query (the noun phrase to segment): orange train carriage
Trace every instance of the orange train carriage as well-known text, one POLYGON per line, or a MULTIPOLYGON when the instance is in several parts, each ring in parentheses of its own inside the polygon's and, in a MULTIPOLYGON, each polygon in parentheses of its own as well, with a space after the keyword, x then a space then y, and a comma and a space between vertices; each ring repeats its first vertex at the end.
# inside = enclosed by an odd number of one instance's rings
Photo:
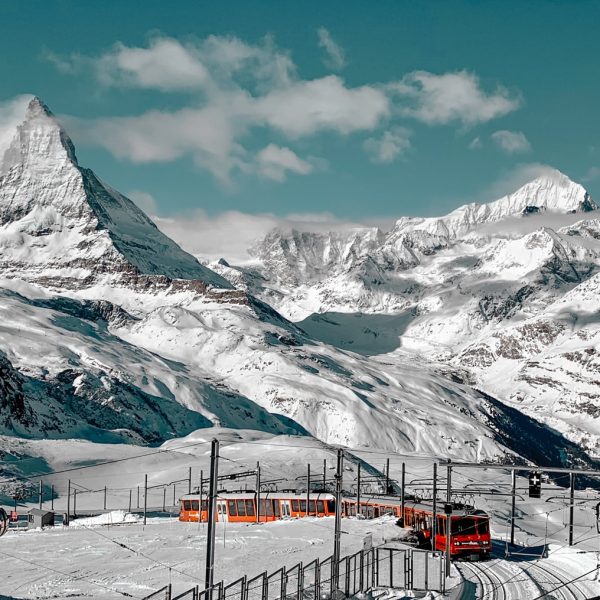
MULTIPOLYGON (((298 518, 308 516, 315 516, 322 517, 335 515, 335 498, 332 494, 322 493, 311 493, 307 510, 307 494, 301 494, 277 492, 266 492, 260 494, 260 522, 266 522, 286 518, 298 518)), ((256 501, 256 494, 252 492, 220 492, 217 497, 216 506, 216 520, 222 522, 257 522, 256 501)), ((204 495, 200 504, 200 494, 189 494, 180 499, 179 521, 207 522, 208 518, 208 501, 204 495)))
MULTIPOLYGON (((451 540, 451 558, 485 559, 489 557, 491 550, 491 539, 488 515, 482 511, 455 506, 455 513, 450 516, 451 540)), ((366 518, 375 518, 386 515, 393 515, 399 519, 399 525, 411 528, 415 534, 415 540, 419 545, 431 547, 433 513, 431 504, 406 499, 403 516, 401 501, 396 497, 374 497, 361 501, 359 513, 366 518)), ((306 494, 270 492, 260 495, 260 521, 264 522, 287 518, 299 518, 307 516, 335 516, 335 498, 331 493, 310 494, 307 514, 306 494)), ((217 497, 216 508, 216 520, 223 522, 256 522, 256 494, 252 492, 235 493, 231 492, 220 492, 217 497)), ((183 521, 206 522, 208 518, 208 504, 206 496, 202 498, 202 505, 198 493, 181 497, 179 519, 183 521)), ((435 550, 445 551, 446 546, 446 528, 448 516, 438 513, 435 550)), ((358 515, 356 499, 343 498, 342 503, 342 516, 349 517, 358 515)))

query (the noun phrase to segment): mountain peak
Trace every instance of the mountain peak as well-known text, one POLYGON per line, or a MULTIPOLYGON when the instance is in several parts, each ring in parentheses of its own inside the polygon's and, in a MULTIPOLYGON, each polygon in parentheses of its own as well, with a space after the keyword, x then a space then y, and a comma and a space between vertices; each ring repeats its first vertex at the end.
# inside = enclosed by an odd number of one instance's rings
POLYGON ((85 287, 105 280, 135 281, 145 275, 197 281, 220 288, 232 288, 227 281, 202 265, 161 232, 151 220, 130 200, 101 181, 91 170, 80 167, 77 161, 73 144, 58 120, 41 99, 35 96, 22 96, 9 106, 9 118, 0 122, 0 271, 6 277, 15 276, 62 286, 85 287))

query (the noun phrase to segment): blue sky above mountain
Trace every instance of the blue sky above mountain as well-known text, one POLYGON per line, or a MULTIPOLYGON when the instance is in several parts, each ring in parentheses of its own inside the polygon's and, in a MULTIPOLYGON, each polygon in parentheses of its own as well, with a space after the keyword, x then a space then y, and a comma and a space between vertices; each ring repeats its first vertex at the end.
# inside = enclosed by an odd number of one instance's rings
POLYGON ((593 28, 600 11, 594 2, 438 2, 318 3, 229 2, 200 5, 189 2, 111 2, 95 5, 57 1, 1 4, 0 52, 12 60, 1 61, 0 126, 11 99, 22 93, 37 93, 64 121, 77 146, 80 163, 92 167, 113 186, 132 196, 146 211, 172 219, 228 221, 241 228, 257 221, 289 219, 330 223, 384 222, 401 215, 439 215, 471 200, 491 200, 552 166, 585 183, 593 195, 600 184, 600 149, 595 117, 600 95, 596 74, 600 41, 593 28))

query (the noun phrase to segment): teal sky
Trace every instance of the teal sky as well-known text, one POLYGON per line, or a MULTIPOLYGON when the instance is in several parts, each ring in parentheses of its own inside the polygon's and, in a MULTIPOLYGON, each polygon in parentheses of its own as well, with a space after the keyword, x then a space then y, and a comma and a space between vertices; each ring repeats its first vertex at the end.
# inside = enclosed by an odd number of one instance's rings
POLYGON ((367 222, 387 217, 442 214, 468 201, 489 199, 549 166, 560 169, 600 198, 600 34, 600 1, 411 2, 391 1, 211 2, 105 0, 101 2, 3 0, 0 9, 0 103, 25 92, 39 95, 68 125, 78 149, 79 160, 120 191, 154 198, 154 212, 164 216, 184 215, 201 208, 210 216, 226 211, 288 215, 292 213, 330 213, 340 220, 367 222), (204 115, 208 105, 223 118, 223 106, 234 98, 267 99, 260 108, 227 109, 223 127, 233 129, 224 142, 220 121, 182 122, 182 110, 204 115), (190 79, 173 77, 173 63, 148 50, 166 40, 190 55, 190 79), (233 40, 257 54, 230 77, 219 41, 233 40), (337 96, 327 97, 331 86, 353 105, 339 118, 337 96), (286 56, 290 80, 277 79, 274 64, 286 56), (130 141, 144 125, 148 140, 130 141), (302 96, 314 81, 316 99, 302 96), (211 50, 207 48, 207 36, 217 36, 211 50), (335 85, 325 86, 322 79, 334 76, 335 85), (354 92, 366 85, 364 99, 354 92), (456 81, 442 76, 463 73, 456 81), (215 146, 226 145, 213 154, 211 135, 215 146), (322 102, 331 110, 322 117, 322 102), (164 156, 153 145, 163 144, 164 156))

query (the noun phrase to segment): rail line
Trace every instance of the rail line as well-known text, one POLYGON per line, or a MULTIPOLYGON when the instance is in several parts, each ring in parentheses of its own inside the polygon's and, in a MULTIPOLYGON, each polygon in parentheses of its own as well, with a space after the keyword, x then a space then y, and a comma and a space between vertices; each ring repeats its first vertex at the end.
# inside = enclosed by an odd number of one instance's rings
POLYGON ((514 600, 526 597, 534 598, 542 595, 549 600, 580 600, 587 597, 587 593, 577 582, 573 582, 565 575, 538 564, 523 564, 507 563, 496 561, 481 564, 465 563, 457 563, 456 567, 464 578, 477 586, 474 593, 465 588, 459 600, 514 600), (533 576, 536 572, 542 576, 533 576))

